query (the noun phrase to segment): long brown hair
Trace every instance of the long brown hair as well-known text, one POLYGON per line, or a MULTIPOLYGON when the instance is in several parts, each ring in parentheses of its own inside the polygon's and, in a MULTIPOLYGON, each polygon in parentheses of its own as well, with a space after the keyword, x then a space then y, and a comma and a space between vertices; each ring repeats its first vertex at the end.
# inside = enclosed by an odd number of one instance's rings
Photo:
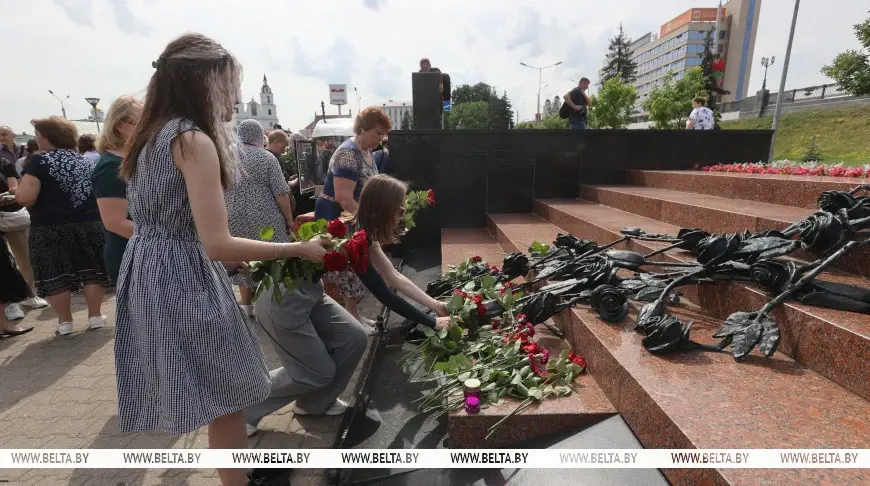
POLYGON ((396 220, 396 213, 403 207, 409 185, 386 174, 380 174, 368 179, 361 192, 359 204, 356 212, 347 219, 349 223, 357 225, 366 230, 367 235, 373 241, 385 244, 396 243, 398 224, 396 220))
MULTIPOLYGON (((158 134, 167 121, 176 118, 183 118, 191 121, 214 142, 220 163, 222 185, 227 189, 232 183, 235 161, 229 152, 231 143, 229 132, 224 125, 224 118, 235 103, 240 83, 241 67, 235 58, 217 42, 201 34, 187 33, 170 42, 154 64, 155 69, 147 88, 142 115, 137 130, 130 140, 125 158, 120 169, 121 178, 129 181, 134 175, 140 153, 150 144, 154 143, 158 134)), ((183 142, 180 149, 184 152, 185 148, 183 142)))

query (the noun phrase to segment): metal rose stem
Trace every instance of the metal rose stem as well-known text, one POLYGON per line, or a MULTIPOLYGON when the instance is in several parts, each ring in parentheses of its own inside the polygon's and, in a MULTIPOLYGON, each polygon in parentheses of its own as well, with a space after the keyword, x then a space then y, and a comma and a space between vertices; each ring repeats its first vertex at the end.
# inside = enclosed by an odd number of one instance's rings
POLYGON ((676 248, 685 243, 681 240, 677 242, 670 245, 654 251, 644 255, 644 258, 649 258, 666 252, 674 248, 676 248))
POLYGON ((784 301, 821 273, 828 266, 854 248, 860 246, 870 244, 870 240, 865 240, 861 241, 849 241, 839 249, 828 257, 813 269, 805 274, 796 282, 791 286, 765 305, 758 313, 755 321, 760 322, 762 316, 784 301))

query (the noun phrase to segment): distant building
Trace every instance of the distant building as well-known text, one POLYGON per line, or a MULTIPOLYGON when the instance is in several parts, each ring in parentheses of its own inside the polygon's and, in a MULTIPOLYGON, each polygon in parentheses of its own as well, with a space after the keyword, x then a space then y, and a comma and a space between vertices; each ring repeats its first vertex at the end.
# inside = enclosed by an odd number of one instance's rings
POLYGON ((376 106, 382 108, 386 114, 391 119, 393 131, 401 129, 401 124, 405 113, 409 113, 413 117, 412 111, 413 103, 410 101, 400 101, 388 100, 374 103, 369 106, 376 106))
POLYGON ((270 130, 279 124, 276 105, 275 105, 272 91, 268 84, 266 76, 264 74, 263 83, 260 94, 260 102, 258 103, 252 98, 250 102, 237 104, 234 108, 234 113, 232 122, 234 127, 238 127, 239 123, 244 120, 251 119, 256 120, 266 130, 270 130))
MULTIPOLYGON (((716 24, 719 8, 715 6, 711 8, 692 8, 662 25, 658 33, 650 32, 632 42, 632 58, 637 64, 635 87, 639 94, 634 113, 641 113, 643 103, 655 87, 661 86, 669 73, 676 73, 677 79, 681 79, 685 72, 700 65, 707 33, 716 29, 716 24)), ((723 4, 716 43, 726 63, 723 88, 732 93, 721 98, 722 103, 737 100, 747 97, 749 80, 762 0, 731 0, 723 4)))

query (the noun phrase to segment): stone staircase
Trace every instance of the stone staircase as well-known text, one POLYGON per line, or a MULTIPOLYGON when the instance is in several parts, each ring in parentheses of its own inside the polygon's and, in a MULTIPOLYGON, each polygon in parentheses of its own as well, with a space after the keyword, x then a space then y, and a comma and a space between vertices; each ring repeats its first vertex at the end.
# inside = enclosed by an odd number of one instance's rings
MULTIPOLYGON (((555 319, 570 346, 586 359, 595 390, 600 390, 646 448, 870 448, 870 316, 788 302, 773 313, 783 336, 777 353, 767 360, 756 351, 739 364, 727 353, 693 352, 656 357, 643 350, 640 336, 633 331, 637 308, 620 325, 606 324, 585 306, 565 310, 555 319)), ((533 214, 490 214, 487 229, 445 229, 442 233, 442 264, 456 263, 477 254, 491 262, 500 262, 503 252, 525 250, 532 241, 551 242, 559 231, 604 243, 617 240, 622 227, 640 227, 649 232, 675 234, 680 227, 695 227, 715 232, 779 229, 812 213, 819 193, 829 189, 847 190, 866 180, 789 176, 752 176, 691 171, 626 171, 626 186, 580 186, 581 200, 536 199, 533 214)), ((724 281, 716 285, 686 286, 682 304, 668 308, 681 320, 692 320, 692 339, 713 345, 712 335, 731 312, 758 310, 767 300, 765 293, 751 284, 724 281)), ((662 471, 674 485, 803 484, 868 484, 867 471, 842 469, 777 469, 678 469, 662 471)), ((528 434, 543 433, 536 424, 548 422, 540 417, 558 410, 563 423, 596 418, 581 396, 577 403, 514 416, 515 428, 528 434)), ((821 278, 870 286, 870 253, 854 254, 821 278)), ((451 427, 459 420, 466 420, 465 431, 475 430, 468 422, 490 420, 500 412, 494 409, 486 417, 450 416, 451 435, 462 431, 451 427)), ((665 247, 662 243, 631 241, 617 247, 645 253, 665 247)), ((670 250, 659 256, 664 261, 690 261, 694 257, 680 250, 670 250)), ((467 434, 465 444, 486 447, 486 443, 467 434)))

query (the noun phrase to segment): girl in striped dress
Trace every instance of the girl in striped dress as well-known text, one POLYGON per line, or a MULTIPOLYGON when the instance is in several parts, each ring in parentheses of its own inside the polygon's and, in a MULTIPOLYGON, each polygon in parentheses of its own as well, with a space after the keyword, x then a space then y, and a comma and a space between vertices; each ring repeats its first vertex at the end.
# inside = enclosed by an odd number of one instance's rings
MULTIPOLYGON (((247 448, 243 408, 266 399, 270 391, 269 378, 258 338, 236 302, 222 261, 241 261, 296 257, 322 262, 325 251, 320 243, 271 243, 232 237, 229 231, 223 191, 231 186, 236 170, 233 156, 227 152, 233 143, 224 123, 231 121, 240 83, 240 67, 235 58, 215 41, 199 34, 186 34, 171 42, 153 65, 156 69, 148 86, 141 119, 119 174, 128 182, 127 199, 135 230, 126 248, 117 285, 117 316, 115 353, 121 430, 126 431, 162 430, 172 434, 185 434, 208 424, 209 445, 213 448, 247 448)), ((223 485, 243 485, 248 482, 242 469, 220 469, 219 474, 223 485)))

